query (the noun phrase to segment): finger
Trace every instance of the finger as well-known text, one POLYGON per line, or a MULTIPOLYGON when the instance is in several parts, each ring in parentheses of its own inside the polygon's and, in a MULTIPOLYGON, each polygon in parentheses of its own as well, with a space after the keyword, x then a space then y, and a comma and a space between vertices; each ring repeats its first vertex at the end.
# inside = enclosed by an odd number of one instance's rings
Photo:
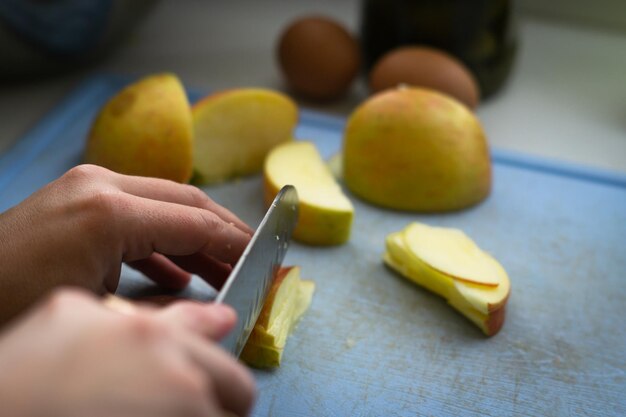
POLYGON ((230 223, 245 233, 252 235, 254 231, 233 213, 224 207, 214 202, 208 195, 198 188, 191 185, 177 183, 172 181, 162 179, 147 177, 132 176, 116 174, 114 180, 119 189, 125 192, 139 197, 168 202, 205 209, 213 212, 219 216, 224 222, 230 223))
POLYGON ((61 287, 54 290, 41 301, 39 311, 41 315, 48 318, 56 316, 77 316, 68 321, 76 322, 80 321, 89 320, 96 314, 100 314, 104 310, 94 295, 79 288, 73 287, 61 287), (75 315, 76 311, 80 311, 85 314, 75 315))
POLYGON ((118 296, 111 294, 106 294, 102 300, 102 305, 109 309, 125 315, 133 315, 138 312, 138 308, 135 304, 130 301, 118 296))
POLYGON ((232 330, 237 320, 235 311, 232 308, 222 304, 207 304, 190 301, 178 301, 162 309, 157 312, 159 319, 172 324, 177 328, 181 327, 199 336, 216 341, 221 339, 232 330))
POLYGON ((149 257, 154 251, 167 255, 183 256, 201 252, 222 262, 234 265, 250 240, 250 236, 232 225, 225 222, 214 213, 208 210, 121 194, 114 197, 123 200, 116 203, 120 205, 118 221, 119 232, 124 236, 124 262, 132 262, 149 257))
POLYGON ((252 407, 256 392, 255 383, 251 373, 232 356, 215 344, 207 343, 196 337, 190 337, 185 339, 191 358, 195 361, 210 375, 216 395, 223 409, 238 416, 247 416, 252 407))
POLYGON ((165 256, 155 252, 147 258, 126 263, 128 266, 140 272, 157 284, 164 287, 177 290, 185 288, 191 280, 191 274, 178 266, 165 256))
POLYGON ((185 256, 169 256, 169 259, 178 266, 183 269, 199 276, 218 291, 221 288, 232 270, 232 266, 218 261, 211 257, 201 253, 185 256))

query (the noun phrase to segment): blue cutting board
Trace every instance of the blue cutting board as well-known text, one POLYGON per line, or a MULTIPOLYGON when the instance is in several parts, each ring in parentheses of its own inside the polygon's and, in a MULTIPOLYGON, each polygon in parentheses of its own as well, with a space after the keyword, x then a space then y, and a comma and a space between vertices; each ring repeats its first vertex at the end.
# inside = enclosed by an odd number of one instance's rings
MULTIPOLYGON (((626 206, 626 175, 494 151, 494 191, 484 203, 459 213, 428 215, 395 212, 367 205, 352 197, 356 211, 351 241, 341 247, 317 248, 293 244, 284 263, 302 265, 302 276, 315 280, 318 286, 311 307, 287 343, 282 368, 272 371, 255 371, 259 394, 254 416, 503 416, 626 415, 626 324, 626 206), (501 261, 511 277, 512 289, 505 325, 497 336, 487 339, 473 325, 446 305, 445 301, 391 273, 381 262, 385 236, 414 220, 464 229, 477 243, 501 261)), ((80 161, 86 133, 99 107, 129 80, 103 75, 86 81, 0 159, 0 210, 6 210, 80 161)), ((256 225, 264 212, 260 177, 252 177, 204 190, 252 225, 256 225)), ((314 140, 325 157, 340 149, 343 120, 303 111, 296 137, 314 140)), ((123 289, 142 279, 125 270, 122 277, 123 289)), ((195 296, 210 298, 209 289, 195 281, 195 296)), ((189 92, 193 101, 201 94, 189 92)))

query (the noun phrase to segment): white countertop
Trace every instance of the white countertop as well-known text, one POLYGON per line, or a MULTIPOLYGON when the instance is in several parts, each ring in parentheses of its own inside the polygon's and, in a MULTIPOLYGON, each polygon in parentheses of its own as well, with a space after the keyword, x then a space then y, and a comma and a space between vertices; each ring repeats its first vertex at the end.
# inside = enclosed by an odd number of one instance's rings
MULTIPOLYGON (((626 171, 626 32, 606 30, 521 15, 519 20, 521 45, 513 74, 506 86, 498 95, 481 105, 477 111, 493 147, 564 160, 599 168, 626 171)), ((284 88, 274 57, 275 43, 283 27, 291 20, 304 14, 315 13, 330 15, 356 31, 359 17, 359 1, 298 2, 274 0, 225 2, 163 1, 157 5, 131 36, 107 58, 90 68, 48 80, 4 86, 0 95, 0 151, 5 150, 30 128, 68 92, 90 73, 103 71, 137 75, 170 70, 178 74, 187 86, 207 89, 219 89, 241 86, 259 86, 278 89, 284 88)), ((302 106, 345 117, 367 94, 361 79, 346 98, 323 106, 301 101, 302 106)))

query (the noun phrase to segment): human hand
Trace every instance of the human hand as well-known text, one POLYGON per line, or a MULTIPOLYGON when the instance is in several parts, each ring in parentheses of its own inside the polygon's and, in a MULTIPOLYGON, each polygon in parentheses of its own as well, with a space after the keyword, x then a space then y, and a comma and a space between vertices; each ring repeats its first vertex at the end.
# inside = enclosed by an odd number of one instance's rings
POLYGON ((227 306, 181 301, 160 309, 139 306, 124 314, 106 307, 92 296, 76 290, 62 290, 55 293, 0 334, 0 400, 3 415, 15 417, 29 416, 100 417, 152 417, 167 416, 192 417, 245 416, 250 410, 255 394, 254 382, 249 372, 232 357, 212 342, 218 340, 230 331, 236 320, 235 312, 227 306))
POLYGON ((159 284, 173 288, 182 288, 188 284, 192 273, 198 274, 218 289, 245 248, 253 231, 232 213, 214 202, 196 187, 153 178, 125 176, 94 165, 82 165, 72 169, 60 178, 44 187, 17 206, 0 215, 0 323, 15 315, 50 290, 61 285, 79 286, 97 293, 114 292, 118 284, 122 262, 140 271, 159 284))

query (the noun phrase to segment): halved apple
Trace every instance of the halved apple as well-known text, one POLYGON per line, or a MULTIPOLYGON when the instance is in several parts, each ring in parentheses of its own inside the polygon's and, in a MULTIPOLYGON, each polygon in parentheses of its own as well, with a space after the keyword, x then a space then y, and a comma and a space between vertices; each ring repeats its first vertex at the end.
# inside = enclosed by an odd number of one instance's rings
POLYGON ((301 242, 314 245, 334 245, 343 243, 349 239, 354 212, 353 206, 333 177, 313 143, 306 141, 296 141, 276 146, 267 156, 264 167, 264 196, 266 205, 271 204, 276 193, 285 185, 290 184, 296 187, 300 203, 299 219, 293 235, 295 239, 301 242))
POLYGON ((287 95, 267 89, 253 88, 240 88, 212 94, 196 103, 192 108, 194 135, 194 182, 200 184, 216 183, 240 176, 250 175, 261 171, 264 159, 269 150, 279 143, 291 141, 298 118, 297 106, 287 95))
POLYGON ((421 257, 422 245, 412 246, 414 240, 408 236, 415 232, 415 222, 400 232, 391 233, 386 240, 386 251, 382 257, 385 263, 403 276, 446 299, 450 305, 473 322, 488 336, 496 334, 504 323, 505 308, 510 292, 510 282, 507 273, 496 260, 476 246, 477 252, 471 257, 466 256, 464 249, 468 239, 475 246, 474 242, 462 233, 440 233, 440 228, 425 227, 418 226, 426 242, 432 234, 434 245, 442 253, 434 257, 439 260, 436 269, 421 257), (474 273, 484 267, 474 265, 483 262, 490 265, 489 271, 497 285, 487 285, 470 282, 466 279, 460 279, 452 273, 463 272, 463 266, 474 273), (448 268, 449 261, 439 261, 446 257, 459 261, 453 268, 448 268))
POLYGON ((310 305, 315 287, 314 281, 301 280, 299 267, 284 267, 279 270, 271 287, 267 298, 257 321, 240 357, 245 362, 251 366, 261 368, 279 367, 286 342, 288 337, 301 317, 310 305))
POLYGON ((106 103, 100 111, 89 132, 84 158, 85 162, 100 165, 123 174, 158 177, 185 183, 189 180, 192 174, 193 154, 192 126, 190 106, 180 80, 174 74, 164 73, 146 77, 126 87, 106 103))

